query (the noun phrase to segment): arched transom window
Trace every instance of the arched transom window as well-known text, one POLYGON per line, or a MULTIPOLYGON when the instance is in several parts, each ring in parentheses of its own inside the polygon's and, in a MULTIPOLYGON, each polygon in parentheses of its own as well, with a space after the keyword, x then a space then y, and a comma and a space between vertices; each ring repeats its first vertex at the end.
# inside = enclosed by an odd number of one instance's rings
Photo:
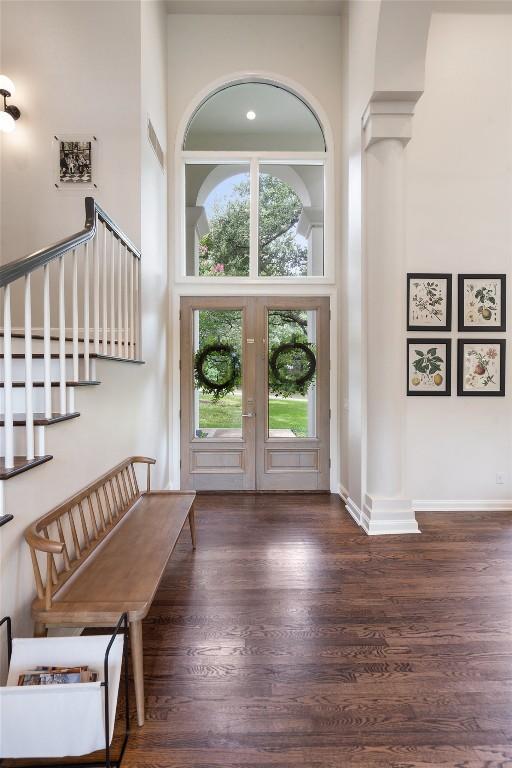
POLYGON ((228 86, 216 92, 200 105, 189 122, 182 148, 185 184, 183 276, 205 279, 238 278, 303 278, 324 276, 324 168, 327 156, 323 131, 315 113, 298 96, 279 86, 261 82, 245 82, 228 86))

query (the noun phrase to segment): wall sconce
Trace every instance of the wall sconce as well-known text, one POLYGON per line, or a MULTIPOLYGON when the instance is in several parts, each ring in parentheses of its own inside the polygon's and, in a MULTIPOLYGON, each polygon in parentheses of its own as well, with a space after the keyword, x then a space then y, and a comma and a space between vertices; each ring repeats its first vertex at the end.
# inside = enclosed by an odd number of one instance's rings
POLYGON ((0 75, 0 96, 3 96, 4 103, 3 108, 0 112, 0 132, 9 133, 13 131, 15 127, 15 121, 18 120, 21 114, 19 108, 13 105, 7 105, 7 98, 13 96, 15 92, 14 84, 12 82, 6 75, 0 75))

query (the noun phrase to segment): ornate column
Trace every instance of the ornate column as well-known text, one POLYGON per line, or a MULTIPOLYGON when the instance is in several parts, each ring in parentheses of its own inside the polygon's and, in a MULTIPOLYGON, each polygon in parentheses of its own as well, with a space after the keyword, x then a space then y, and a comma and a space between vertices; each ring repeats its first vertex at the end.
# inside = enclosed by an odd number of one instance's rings
POLYGON ((365 229, 367 325, 366 458, 366 486, 361 523, 369 534, 419 532, 411 501, 404 495, 406 371, 405 352, 405 287, 406 283, 404 207, 404 162, 405 148, 411 137, 412 117, 416 100, 376 101, 370 102, 363 119, 364 157, 364 188, 363 192, 365 229))

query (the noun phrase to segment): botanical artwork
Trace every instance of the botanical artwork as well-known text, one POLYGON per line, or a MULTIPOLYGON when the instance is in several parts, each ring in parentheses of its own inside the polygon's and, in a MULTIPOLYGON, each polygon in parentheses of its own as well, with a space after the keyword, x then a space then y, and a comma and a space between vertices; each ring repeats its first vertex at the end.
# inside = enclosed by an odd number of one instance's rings
POLYGON ((69 141, 59 140, 60 160, 60 165, 59 178, 61 183, 70 184, 91 184, 92 180, 92 141, 69 141))
POLYGON ((505 304, 506 300, 505 287, 506 275, 459 275, 459 330, 505 330, 505 304))
POLYGON ((504 395, 505 371, 505 340, 472 340, 460 339, 458 343, 458 395, 504 395))
POLYGON ((451 274, 410 273, 407 277, 408 281, 407 288, 408 321, 407 326, 408 330, 430 330, 435 328, 439 330, 451 330, 451 274))
POLYGON ((451 339, 407 339, 408 366, 407 395, 451 395, 451 339))

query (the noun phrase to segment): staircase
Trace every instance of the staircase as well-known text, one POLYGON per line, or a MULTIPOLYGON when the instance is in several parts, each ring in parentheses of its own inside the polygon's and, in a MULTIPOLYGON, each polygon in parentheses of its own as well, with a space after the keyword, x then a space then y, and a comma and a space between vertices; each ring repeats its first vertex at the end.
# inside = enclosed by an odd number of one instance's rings
MULTIPOLYGON (((141 364, 140 343, 140 253, 123 232, 91 197, 85 199, 85 225, 83 230, 49 247, 0 267, 0 279, 3 325, 0 335, 0 404, 0 483, 53 459, 45 450, 45 430, 80 416, 75 405, 75 393, 78 388, 100 385, 96 377, 96 360, 102 359, 120 363, 141 364)), ((1 514, 0 527, 13 519, 12 514, 1 514)))

